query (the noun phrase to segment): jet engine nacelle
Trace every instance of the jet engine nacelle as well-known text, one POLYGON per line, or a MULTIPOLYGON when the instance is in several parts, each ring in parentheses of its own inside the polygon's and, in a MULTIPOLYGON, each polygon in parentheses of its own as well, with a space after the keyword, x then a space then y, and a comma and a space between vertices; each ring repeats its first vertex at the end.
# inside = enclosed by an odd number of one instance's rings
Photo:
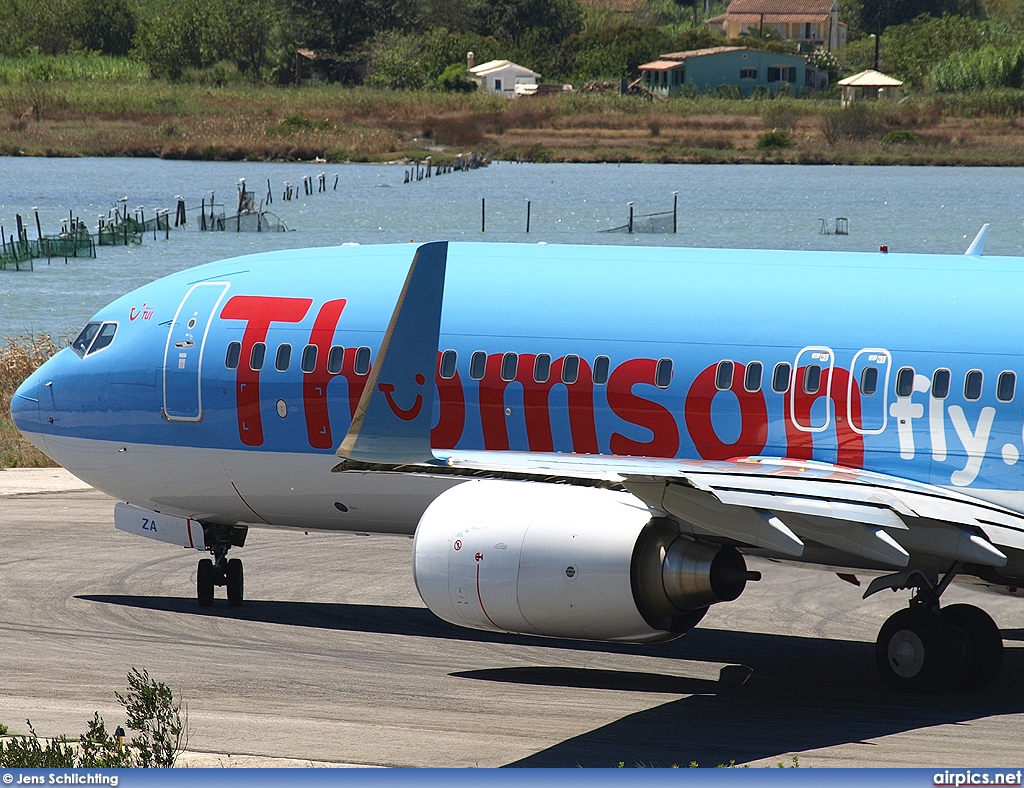
POLYGON ((692 628, 715 602, 737 599, 748 580, 760 579, 758 573, 748 572, 739 551, 698 543, 680 534, 673 522, 653 517, 650 510, 631 495, 606 490, 531 482, 476 480, 457 485, 436 498, 423 514, 416 531, 414 546, 414 577, 420 596, 431 611, 448 622, 471 628, 587 640, 649 642, 670 639, 692 628))

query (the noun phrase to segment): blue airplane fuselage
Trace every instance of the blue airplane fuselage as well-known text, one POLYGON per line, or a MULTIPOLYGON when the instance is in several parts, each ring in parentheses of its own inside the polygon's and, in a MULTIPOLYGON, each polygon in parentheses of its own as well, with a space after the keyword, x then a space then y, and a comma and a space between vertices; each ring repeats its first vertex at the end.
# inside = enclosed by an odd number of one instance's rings
MULTIPOLYGON (((1024 290, 1024 259, 999 257, 463 243, 449 245, 431 445, 446 448, 715 459, 762 455, 817 460, 965 490, 1022 511, 1022 412, 1016 390, 1022 343, 1017 301, 1024 290)), ((331 473, 416 247, 393 245, 290 250, 236 258, 183 271, 138 289, 97 312, 91 336, 58 354, 23 383, 11 405, 18 427, 72 472, 112 494, 151 508, 229 522, 410 532, 400 507, 378 520, 357 490, 331 473)), ((412 513, 449 482, 419 480, 412 513)), ((395 390, 387 398, 394 411, 410 413, 415 404, 395 390)), ((376 494, 397 495, 386 483, 376 494)))

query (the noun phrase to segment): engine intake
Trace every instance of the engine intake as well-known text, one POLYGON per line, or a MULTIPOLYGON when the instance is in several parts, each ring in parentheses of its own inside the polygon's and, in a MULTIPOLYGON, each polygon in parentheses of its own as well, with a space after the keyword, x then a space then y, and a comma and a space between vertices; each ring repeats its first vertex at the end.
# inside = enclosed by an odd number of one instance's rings
POLYGON ((649 509, 628 494, 596 489, 516 481, 476 480, 458 485, 435 498, 419 521, 414 544, 414 575, 418 591, 429 609, 446 621, 471 628, 578 639, 641 642, 670 639, 692 628, 715 602, 736 600, 748 581, 761 578, 757 572, 748 572, 741 554, 734 549, 705 545, 680 534, 673 521, 653 518, 649 509))

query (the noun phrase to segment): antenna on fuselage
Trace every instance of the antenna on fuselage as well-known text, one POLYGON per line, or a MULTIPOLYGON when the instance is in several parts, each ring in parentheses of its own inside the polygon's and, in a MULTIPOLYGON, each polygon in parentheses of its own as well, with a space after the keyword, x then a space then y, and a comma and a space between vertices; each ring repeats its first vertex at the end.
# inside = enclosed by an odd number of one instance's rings
POLYGON ((981 228, 977 235, 965 253, 966 255, 979 256, 983 255, 985 243, 990 226, 990 223, 985 223, 981 228))

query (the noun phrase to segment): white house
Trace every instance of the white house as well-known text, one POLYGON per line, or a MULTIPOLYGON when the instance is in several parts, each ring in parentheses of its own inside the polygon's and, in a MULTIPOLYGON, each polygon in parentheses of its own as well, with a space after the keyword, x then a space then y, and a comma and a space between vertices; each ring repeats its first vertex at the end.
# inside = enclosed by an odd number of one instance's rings
POLYGON ((481 88, 498 93, 508 98, 512 98, 524 92, 522 88, 517 92, 517 86, 536 85, 540 74, 507 60, 492 60, 477 66, 470 66, 468 70, 470 77, 479 84, 481 88))

